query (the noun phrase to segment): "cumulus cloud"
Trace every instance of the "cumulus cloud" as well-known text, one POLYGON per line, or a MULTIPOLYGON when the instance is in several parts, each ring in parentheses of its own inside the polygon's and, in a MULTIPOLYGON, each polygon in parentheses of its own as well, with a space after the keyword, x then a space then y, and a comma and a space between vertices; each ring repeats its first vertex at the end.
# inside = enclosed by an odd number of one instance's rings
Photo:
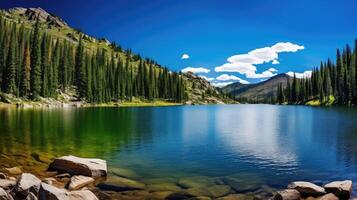
POLYGON ((221 88, 225 86, 234 83, 232 82, 216 82, 211 84, 213 85, 213 86, 221 88))
POLYGON ((181 57, 181 59, 189 59, 191 57, 187 54, 183 54, 181 57))
POLYGON ((272 64, 274 65, 279 64, 281 63, 277 60, 273 60, 272 64))
POLYGON ((270 47, 265 47, 256 49, 249 52, 245 54, 240 54, 232 56, 227 59, 228 62, 222 65, 215 68, 215 72, 237 72, 246 75, 247 78, 267 78, 276 75, 275 73, 276 71, 267 70, 259 74, 256 73, 257 71, 256 65, 267 63, 275 64, 279 64, 278 57, 279 59, 279 53, 288 52, 295 52, 304 49, 304 46, 302 46, 288 42, 280 42, 270 47))
POLYGON ((292 77, 294 77, 294 73, 295 73, 296 78, 301 78, 299 79, 306 78, 311 78, 312 72, 313 71, 308 70, 310 71, 305 71, 302 73, 295 72, 291 72, 292 71, 285 73, 288 75, 292 77))
POLYGON ((215 79, 213 78, 202 75, 200 75, 198 76, 208 81, 212 81, 215 79))
POLYGON ((243 84, 249 84, 249 82, 233 75, 223 74, 221 75, 217 77, 216 76, 216 80, 221 81, 237 81, 243 84))
POLYGON ((273 72, 278 72, 278 70, 274 68, 269 68, 268 71, 273 72))
POLYGON ((192 67, 187 67, 181 70, 183 73, 189 72, 196 73, 209 73, 210 71, 209 69, 201 67, 196 68, 192 67))

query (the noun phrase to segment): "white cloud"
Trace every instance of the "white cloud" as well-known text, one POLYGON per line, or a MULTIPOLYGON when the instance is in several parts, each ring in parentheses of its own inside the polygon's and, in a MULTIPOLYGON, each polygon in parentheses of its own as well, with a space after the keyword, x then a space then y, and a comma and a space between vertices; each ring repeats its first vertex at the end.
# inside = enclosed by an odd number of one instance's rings
POLYGON ((255 65, 263 64, 266 63, 279 64, 278 58, 278 54, 284 52, 295 52, 304 49, 304 46, 300 46, 289 42, 280 42, 270 47, 265 47, 256 49, 249 52, 245 54, 240 54, 232 56, 227 59, 228 62, 222 65, 215 68, 215 72, 237 72, 246 75, 247 78, 268 78, 277 74, 273 73, 278 71, 274 71, 268 70, 257 74, 257 69, 255 65))
POLYGON ((187 67, 181 70, 183 73, 189 72, 196 73, 209 73, 210 71, 209 69, 201 67, 196 68, 192 67, 187 67))
POLYGON ((223 87, 227 85, 234 83, 232 82, 216 82, 211 84, 213 85, 213 86, 222 88, 223 87))
POLYGON ((278 70, 274 68, 269 68, 268 71, 273 72, 278 72, 278 70))
POLYGON ((294 73, 295 73, 296 78, 301 78, 299 79, 306 78, 311 78, 312 72, 313 71, 308 70, 310 71, 305 71, 302 73, 295 72, 291 72, 292 71, 285 73, 288 75, 292 77, 294 77, 294 73))
POLYGON ((223 81, 237 81, 243 84, 249 84, 249 82, 233 75, 223 74, 221 75, 217 77, 216 76, 216 80, 223 81))
POLYGON ((277 60, 273 60, 272 64, 274 65, 279 64, 281 63, 277 60))
POLYGON ((215 79, 213 78, 202 75, 200 75, 198 76, 208 81, 212 81, 215 79))
POLYGON ((183 54, 181 57, 181 59, 189 59, 191 57, 187 54, 183 54))

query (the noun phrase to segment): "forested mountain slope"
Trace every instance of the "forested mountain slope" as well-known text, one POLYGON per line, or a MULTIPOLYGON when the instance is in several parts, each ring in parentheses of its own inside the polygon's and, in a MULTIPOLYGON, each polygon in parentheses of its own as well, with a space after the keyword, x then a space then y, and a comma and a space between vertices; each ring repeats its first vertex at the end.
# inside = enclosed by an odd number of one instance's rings
POLYGON ((268 103, 273 102, 277 94, 280 85, 286 87, 288 82, 293 78, 285 74, 279 74, 265 81, 254 84, 247 84, 235 83, 225 86, 222 90, 223 92, 228 94, 241 102, 258 103, 268 103))
MULTIPOLYGON (((172 102, 186 102, 192 96, 186 86, 192 84, 190 78, 184 78, 181 73, 173 72, 161 66, 151 59, 143 58, 139 55, 132 53, 130 49, 125 50, 120 46, 105 39, 97 39, 69 26, 62 19, 39 8, 15 8, 7 10, 1 10, 0 15, 0 79, 1 91, 19 98, 35 100, 41 97, 58 99, 58 95, 74 89, 76 97, 83 101, 94 103, 111 102, 124 100, 129 101, 134 97, 151 100, 159 99, 172 102)), ((211 88, 217 94, 217 98, 222 97, 216 88, 211 88)), ((212 92, 202 91, 208 95, 212 92)))

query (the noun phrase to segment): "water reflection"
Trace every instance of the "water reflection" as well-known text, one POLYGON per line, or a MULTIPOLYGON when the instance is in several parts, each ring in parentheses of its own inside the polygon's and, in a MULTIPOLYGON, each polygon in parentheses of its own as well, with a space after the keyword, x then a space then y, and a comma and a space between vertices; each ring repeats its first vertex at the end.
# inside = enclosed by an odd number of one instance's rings
POLYGON ((177 180, 183 177, 198 176, 221 177, 236 177, 244 182, 255 180, 254 184, 265 184, 284 188, 288 182, 298 179, 314 181, 321 183, 338 179, 351 179, 357 182, 357 110, 353 108, 318 108, 299 106, 245 105, 225 105, 223 106, 185 106, 154 108, 103 108, 32 110, 0 109, 0 155, 7 155, 6 159, 0 156, 0 161, 9 161, 9 157, 20 156, 30 158, 33 152, 54 156, 70 154, 88 157, 97 157, 109 160, 110 167, 121 167, 133 170, 145 180, 151 180, 164 177, 171 180, 177 180))

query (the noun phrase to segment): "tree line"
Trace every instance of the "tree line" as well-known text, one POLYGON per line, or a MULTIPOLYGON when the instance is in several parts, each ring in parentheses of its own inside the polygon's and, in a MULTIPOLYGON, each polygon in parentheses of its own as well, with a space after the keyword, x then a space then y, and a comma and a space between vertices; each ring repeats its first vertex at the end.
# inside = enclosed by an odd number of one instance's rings
POLYGON ((335 62, 330 59, 321 63, 319 68, 314 68, 310 78, 306 78, 299 79, 294 74, 293 80, 288 82, 285 88, 281 83, 278 87, 277 91, 276 102, 281 104, 285 102, 292 104, 303 104, 310 100, 319 100, 322 104, 331 101, 336 104, 346 105, 357 104, 357 41, 355 39, 353 51, 349 45, 347 45, 341 50, 337 49, 335 62))
POLYGON ((79 33, 77 41, 52 34, 48 29, 44 28, 38 20, 32 25, 11 21, 0 15, 0 91, 26 99, 36 100, 40 97, 48 97, 57 98, 61 92, 65 92, 70 86, 75 86, 79 97, 88 102, 98 103, 122 100, 130 100, 134 97, 140 97, 152 100, 159 98, 170 101, 181 102, 186 98, 184 81, 180 73, 172 72, 150 59, 144 59, 128 50, 123 50, 114 43, 106 48, 96 47, 84 41, 87 36, 79 33))

